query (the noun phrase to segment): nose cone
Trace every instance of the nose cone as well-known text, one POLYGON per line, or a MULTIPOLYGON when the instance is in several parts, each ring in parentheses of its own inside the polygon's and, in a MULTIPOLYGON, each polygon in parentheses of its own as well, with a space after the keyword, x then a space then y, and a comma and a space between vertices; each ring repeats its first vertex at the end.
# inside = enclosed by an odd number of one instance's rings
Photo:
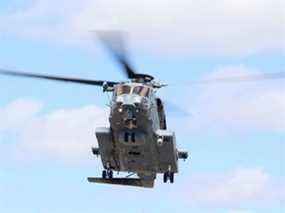
POLYGON ((121 95, 123 96, 118 96, 116 100, 117 103, 121 103, 124 106, 133 106, 135 107, 141 104, 142 103, 142 99, 144 99, 140 96, 136 95, 121 95))
POLYGON ((146 119, 150 118, 149 117, 150 108, 149 99, 140 96, 138 95, 132 94, 130 95, 124 95, 118 96, 115 100, 116 104, 113 105, 112 110, 112 114, 111 118, 113 119, 111 123, 115 125, 115 128, 125 128, 132 129, 139 128, 142 124, 146 123, 146 119))

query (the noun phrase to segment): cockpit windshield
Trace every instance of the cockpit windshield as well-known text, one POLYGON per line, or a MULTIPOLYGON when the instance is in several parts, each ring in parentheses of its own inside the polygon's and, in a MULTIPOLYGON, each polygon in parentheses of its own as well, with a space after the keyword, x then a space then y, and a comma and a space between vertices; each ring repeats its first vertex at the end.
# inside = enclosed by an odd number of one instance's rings
POLYGON ((116 90, 115 95, 118 96, 126 94, 136 94, 143 97, 148 97, 150 93, 150 88, 149 88, 145 86, 134 86, 132 87, 128 85, 121 85, 116 88, 116 90))
POLYGON ((119 96, 125 94, 130 94, 131 90, 131 87, 127 85, 121 85, 123 86, 118 86, 116 90, 116 95, 119 96))
POLYGON ((150 89, 147 87, 141 86, 137 86, 133 88, 133 92, 131 93, 139 95, 143 97, 148 97, 149 95, 150 89))

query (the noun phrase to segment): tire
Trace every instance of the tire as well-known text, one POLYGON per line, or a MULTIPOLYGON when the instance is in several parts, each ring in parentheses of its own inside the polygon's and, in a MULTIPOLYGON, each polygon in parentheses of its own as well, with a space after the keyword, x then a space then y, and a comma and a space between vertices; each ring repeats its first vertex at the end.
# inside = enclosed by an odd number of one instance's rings
POLYGON ((168 173, 164 173, 163 176, 163 182, 166 183, 167 183, 168 177, 168 173))
POLYGON ((169 175, 170 179, 170 183, 174 183, 174 173, 172 171, 169 175))
POLYGON ((105 170, 103 170, 102 174, 102 178, 105 179, 107 178, 107 171, 105 170))
POLYGON ((113 171, 111 169, 108 173, 108 177, 111 179, 113 179, 113 171))

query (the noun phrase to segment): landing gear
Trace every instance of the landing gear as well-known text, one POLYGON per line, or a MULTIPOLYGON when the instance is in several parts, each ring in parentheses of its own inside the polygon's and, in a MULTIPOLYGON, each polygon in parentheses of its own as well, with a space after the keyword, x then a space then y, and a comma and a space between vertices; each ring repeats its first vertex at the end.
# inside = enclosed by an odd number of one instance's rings
POLYGON ((174 183, 174 173, 172 171, 169 175, 170 183, 174 183))
POLYGON ((105 179, 113 179, 113 171, 109 169, 110 170, 103 170, 102 173, 102 178, 105 179))
POLYGON ((164 172, 163 178, 163 182, 166 183, 167 183, 169 179, 170 181, 170 183, 174 183, 174 173, 169 171, 165 173, 164 172))
POLYGON ((163 175, 163 182, 166 183, 168 179, 168 175, 169 174, 165 173, 163 175))
POLYGON ((106 166, 106 169, 102 171, 102 178, 105 179, 113 179, 113 169, 112 171, 109 161, 106 166))
POLYGON ((109 169, 108 174, 109 179, 112 179, 113 177, 113 172, 114 171, 110 170, 109 169))
POLYGON ((107 178, 107 172, 108 171, 104 170, 102 172, 102 178, 105 179, 107 178))

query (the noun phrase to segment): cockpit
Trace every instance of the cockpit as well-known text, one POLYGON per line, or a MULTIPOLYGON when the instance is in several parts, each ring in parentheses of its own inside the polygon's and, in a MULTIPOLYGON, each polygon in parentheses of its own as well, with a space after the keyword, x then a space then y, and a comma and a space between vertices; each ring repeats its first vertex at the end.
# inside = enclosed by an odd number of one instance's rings
POLYGON ((115 91, 115 95, 118 96, 126 94, 135 94, 144 97, 149 97, 150 93, 150 88, 142 85, 136 86, 124 85, 120 85, 116 87, 115 91))

